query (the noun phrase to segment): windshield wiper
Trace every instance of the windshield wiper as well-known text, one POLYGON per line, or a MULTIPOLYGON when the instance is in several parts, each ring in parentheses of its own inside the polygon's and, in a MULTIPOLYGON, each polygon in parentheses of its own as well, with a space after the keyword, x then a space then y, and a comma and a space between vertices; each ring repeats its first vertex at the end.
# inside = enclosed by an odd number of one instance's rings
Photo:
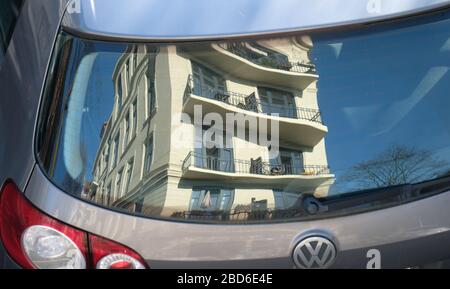
POLYGON ((345 194, 330 196, 318 199, 312 196, 305 196, 302 200, 301 204, 305 212, 311 215, 324 214, 333 214, 345 211, 354 213, 355 210, 367 210, 384 208, 390 206, 395 206, 449 191, 450 191, 450 176, 440 178, 415 184, 407 184, 387 187, 363 190, 345 194))

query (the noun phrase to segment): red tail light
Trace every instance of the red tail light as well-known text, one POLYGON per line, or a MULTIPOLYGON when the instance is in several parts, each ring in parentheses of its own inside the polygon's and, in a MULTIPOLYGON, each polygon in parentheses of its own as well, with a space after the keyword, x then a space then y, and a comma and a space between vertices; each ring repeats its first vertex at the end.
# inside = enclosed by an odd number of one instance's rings
POLYGON ((112 241, 96 236, 91 235, 89 239, 90 241, 90 250, 92 258, 93 264, 96 264, 96 268, 101 269, 144 269, 145 261, 136 253, 130 249, 123 246, 112 241))
POLYGON ((14 183, 7 181, 0 192, 0 237, 7 252, 19 265, 25 268, 46 268, 50 269, 63 268, 73 268, 77 269, 92 268, 123 269, 132 269, 147 268, 141 256, 126 246, 77 229, 67 225, 45 214, 33 206, 23 195, 14 183))

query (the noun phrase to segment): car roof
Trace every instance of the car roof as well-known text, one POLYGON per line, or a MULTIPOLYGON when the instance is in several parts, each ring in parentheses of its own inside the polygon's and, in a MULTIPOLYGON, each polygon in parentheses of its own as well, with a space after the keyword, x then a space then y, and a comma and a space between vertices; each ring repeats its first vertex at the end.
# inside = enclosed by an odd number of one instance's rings
POLYGON ((450 0, 419 0, 415 1, 393 0, 313 0, 220 0, 135 0, 131 1, 115 0, 74 0, 65 15, 62 24, 66 29, 79 33, 90 35, 118 38, 179 40, 205 38, 218 38, 234 36, 263 34, 321 28, 370 22, 422 12, 431 9, 436 9, 449 4, 450 0))

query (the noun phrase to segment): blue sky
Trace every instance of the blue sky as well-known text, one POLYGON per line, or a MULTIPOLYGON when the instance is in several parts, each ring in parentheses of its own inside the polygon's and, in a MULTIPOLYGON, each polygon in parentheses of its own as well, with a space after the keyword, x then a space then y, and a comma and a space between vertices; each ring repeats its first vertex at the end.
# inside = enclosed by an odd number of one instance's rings
POLYGON ((95 109, 94 113, 87 113, 86 116, 88 120, 83 122, 83 130, 85 133, 85 141, 90 153, 88 154, 87 165, 87 174, 90 176, 92 172, 97 150, 101 141, 100 134, 100 130, 104 122, 108 120, 113 109, 114 101, 114 90, 112 78, 112 72, 121 54, 109 52, 99 54, 95 63, 93 76, 90 80, 86 107, 95 109), (98 132, 98 135, 92 135, 92 132, 98 132))
POLYGON ((361 34, 357 32, 345 33, 320 34, 313 37, 315 46, 311 56, 316 64, 320 78, 318 85, 318 95, 319 105, 329 130, 326 140, 326 146, 329 164, 338 181, 341 175, 353 165, 374 157, 391 145, 397 144, 435 151, 440 158, 450 161, 450 93, 449 88, 450 38, 449 19, 440 22, 385 31, 373 28, 370 33, 361 34))
MULTIPOLYGON (((84 57, 91 51, 100 51, 95 60, 92 71, 87 90, 86 100, 84 105, 81 135, 81 144, 88 150, 85 171, 87 180, 92 179, 92 171, 95 159, 100 142, 100 130, 104 122, 108 119, 113 108, 114 100, 114 90, 112 78, 112 73, 117 62, 121 54, 125 49, 126 45, 110 45, 103 43, 85 42, 74 39, 73 50, 74 48, 72 63, 79 63, 81 59, 75 59, 79 56, 84 57)), ((55 177, 61 182, 63 182, 68 169, 55 169, 55 177)), ((58 158, 63 159, 63 154, 65 142, 61 142, 61 148, 58 153, 58 158)), ((59 161, 56 166, 70 166, 75 164, 65 164, 64 161, 59 161)), ((63 135, 66 132, 64 128, 63 135)), ((70 87, 65 89, 71 89, 70 87)))

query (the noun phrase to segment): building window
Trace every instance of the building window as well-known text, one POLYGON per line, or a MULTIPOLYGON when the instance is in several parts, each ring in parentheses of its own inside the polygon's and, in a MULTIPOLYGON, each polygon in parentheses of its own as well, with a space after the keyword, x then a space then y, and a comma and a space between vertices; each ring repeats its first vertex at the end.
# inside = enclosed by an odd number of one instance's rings
POLYGON ((132 176, 134 164, 134 159, 133 159, 129 161, 127 165, 127 168, 125 176, 125 183, 124 194, 128 193, 130 189, 130 184, 132 176))
POLYGON ((125 117, 124 120, 124 133, 123 144, 122 153, 125 151, 129 143, 130 135, 130 113, 128 112, 125 117))
POLYGON ((150 79, 152 78, 148 79, 148 106, 149 116, 150 118, 153 114, 156 106, 155 87, 154 79, 150 79))
POLYGON ((121 169, 118 173, 116 179, 116 184, 115 188, 114 201, 121 197, 122 191, 122 181, 123 169, 121 169))
POLYGON ((135 206, 134 211, 140 213, 144 212, 143 211, 144 205, 144 197, 140 197, 142 198, 139 198, 135 204, 135 206))
POLYGON ((222 93, 226 92, 226 83, 224 78, 217 73, 206 67, 195 62, 192 62, 193 77, 194 85, 194 94, 205 97, 213 99, 218 93, 222 93))
POLYGON ((282 148, 280 148, 280 152, 276 158, 269 160, 272 167, 276 166, 280 166, 284 174, 293 175, 300 174, 304 172, 303 153, 300 151, 282 148))
POLYGON ((122 78, 121 74, 119 74, 117 82, 117 114, 121 114, 120 113, 122 109, 122 101, 123 93, 122 78))
POLYGON ((145 143, 144 156, 144 169, 145 173, 147 173, 151 171, 151 168, 153 160, 153 135, 152 133, 145 143))
POLYGON ((254 52, 259 51, 260 56, 253 61, 261 65, 279 69, 285 69, 289 70, 291 66, 288 56, 276 51, 263 46, 255 42, 249 44, 250 47, 252 47, 254 52))
POLYGON ((111 143, 111 141, 112 140, 108 139, 107 144, 104 151, 103 162, 104 162, 104 166, 103 170, 107 169, 108 168, 109 160, 109 155, 111 143))
POLYGON ((133 50, 134 50, 133 55, 133 72, 135 73, 137 70, 137 65, 138 67, 137 63, 138 53, 138 48, 136 45, 133 50))
POLYGON ((131 80, 130 65, 130 59, 129 57, 125 63, 126 82, 127 94, 128 95, 130 91, 131 84, 131 80))
MULTIPOLYGON (((109 183, 106 189, 106 198, 107 204, 105 205, 109 205, 111 202, 111 192, 112 194, 111 187, 111 183, 109 183)), ((103 194, 102 196, 102 204, 103 202, 103 194)))
POLYGON ((147 89, 147 105, 148 117, 152 117, 155 111, 156 107, 156 99, 155 78, 155 55, 151 54, 149 59, 147 71, 146 75, 147 89))
POLYGON ((301 207, 301 198, 299 198, 303 195, 300 193, 296 193, 286 192, 282 190, 273 190, 275 205, 275 209, 283 210, 288 209, 292 209, 296 208, 301 207))
POLYGON ((258 87, 259 100, 260 98, 261 112, 269 114, 277 114, 282 117, 296 118, 297 114, 294 96, 289 92, 268 88, 258 87))
POLYGON ((234 199, 234 189, 212 188, 194 188, 192 192, 189 211, 228 211, 231 209, 234 199))
POLYGON ((112 154, 113 158, 111 162, 111 169, 112 171, 115 167, 117 163, 118 159, 119 143, 120 137, 120 133, 118 133, 115 138, 113 142, 113 146, 112 147, 113 151, 112 154))
POLYGON ((132 102, 132 115, 133 135, 136 135, 137 133, 137 122, 138 118, 137 111, 137 100, 134 100, 133 104, 132 102))
POLYGON ((101 158, 99 162, 99 167, 101 172, 103 172, 106 167, 107 167, 106 158, 106 153, 108 148, 106 147, 105 147, 102 152, 101 158))
POLYGON ((214 143, 210 144, 204 145, 203 141, 206 131, 211 128, 203 125, 202 130, 202 138, 200 139, 194 138, 194 163, 196 167, 212 170, 226 172, 235 172, 234 151, 232 147, 227 147, 227 143, 232 143, 232 139, 227 139, 227 135, 225 131, 223 131, 223 142, 220 147, 216 147, 214 143))

